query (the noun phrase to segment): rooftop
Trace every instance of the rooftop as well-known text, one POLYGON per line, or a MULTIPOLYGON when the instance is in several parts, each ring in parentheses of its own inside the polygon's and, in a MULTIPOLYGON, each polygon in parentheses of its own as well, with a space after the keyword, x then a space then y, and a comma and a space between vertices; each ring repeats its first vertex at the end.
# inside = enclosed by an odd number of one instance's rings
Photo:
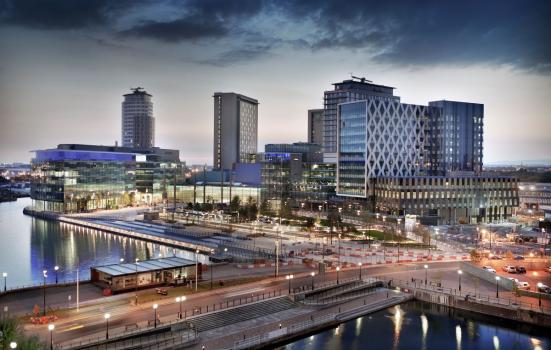
POLYGON ((171 269, 195 265, 195 261, 193 261, 178 257, 166 257, 168 258, 163 258, 140 261, 137 263, 125 263, 101 266, 93 267, 92 269, 114 276, 122 276, 136 273, 157 271, 167 269, 171 269))

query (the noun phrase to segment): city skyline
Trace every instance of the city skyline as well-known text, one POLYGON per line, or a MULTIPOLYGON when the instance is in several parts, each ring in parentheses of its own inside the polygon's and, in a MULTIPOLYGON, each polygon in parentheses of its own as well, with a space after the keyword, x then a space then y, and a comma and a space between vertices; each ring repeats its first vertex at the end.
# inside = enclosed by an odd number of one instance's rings
POLYGON ((120 104, 129 87, 142 86, 155 96, 156 142, 159 147, 180 149, 182 159, 189 164, 212 163, 212 96, 215 91, 230 91, 257 98, 260 102, 258 113, 258 151, 267 143, 307 141, 307 110, 323 107, 323 92, 332 88, 331 84, 350 78, 350 73, 393 87, 404 103, 427 105, 429 101, 445 99, 485 104, 484 145, 484 164, 529 161, 551 162, 548 114, 551 107, 550 51, 546 21, 551 7, 543 2, 532 2, 532 6, 489 2, 477 4, 471 16, 468 6, 452 4, 418 6, 407 2, 391 8, 377 3, 361 5, 353 2, 341 8, 336 3, 253 2, 242 4, 190 1, 180 5, 169 2, 140 4, 99 2, 78 6, 60 1, 47 11, 38 4, 22 1, 0 5, 0 45, 2 52, 0 67, 0 111, 2 126, 0 133, 0 161, 30 161, 30 150, 52 147, 60 143, 82 143, 112 145, 120 139, 120 104), (321 28, 319 21, 330 24, 321 28), (380 23, 393 23, 379 28, 380 23))

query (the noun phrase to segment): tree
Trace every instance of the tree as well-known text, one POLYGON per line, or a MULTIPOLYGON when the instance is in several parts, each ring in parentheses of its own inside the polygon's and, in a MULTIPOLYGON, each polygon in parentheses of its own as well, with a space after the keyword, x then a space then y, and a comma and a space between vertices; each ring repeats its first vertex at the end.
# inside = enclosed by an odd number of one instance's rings
POLYGON ((233 197, 230 202, 229 208, 231 212, 235 212, 239 210, 241 201, 239 197, 237 195, 233 197))

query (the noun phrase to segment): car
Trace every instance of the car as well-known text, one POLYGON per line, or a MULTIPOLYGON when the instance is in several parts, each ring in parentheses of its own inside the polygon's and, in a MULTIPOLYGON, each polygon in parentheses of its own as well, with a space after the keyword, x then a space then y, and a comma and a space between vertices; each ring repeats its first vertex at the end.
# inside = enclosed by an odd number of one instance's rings
POLYGON ((156 293, 162 295, 166 295, 164 296, 168 295, 168 290, 165 288, 156 288, 156 293))
POLYGON ((498 255, 492 255, 491 254, 490 259, 497 260, 499 260, 504 259, 500 256, 498 255))
POLYGON ((522 266, 517 266, 515 267, 516 273, 520 274, 524 274, 526 273, 526 269, 522 266))
POLYGON ((496 270, 489 266, 483 266, 482 268, 487 271, 492 273, 496 273, 496 270))
POLYGON ((530 288, 530 284, 527 282, 523 281, 519 281, 518 283, 517 281, 517 287, 520 289, 524 289, 529 290, 530 288))
POLYGON ((546 269, 546 271, 551 273, 551 266, 548 266, 546 269))
POLYGON ((518 285, 519 281, 518 279, 512 277, 508 277, 508 279, 512 281, 517 285, 518 285))
POLYGON ((514 257, 514 260, 524 260, 524 256, 520 255, 518 255, 514 257))
POLYGON ((517 271, 515 267, 510 265, 503 266, 503 271, 510 273, 517 273, 517 271))
POLYGON ((543 285, 539 286, 538 284, 538 291, 542 293, 549 294, 551 294, 551 289, 550 287, 546 285, 543 285))

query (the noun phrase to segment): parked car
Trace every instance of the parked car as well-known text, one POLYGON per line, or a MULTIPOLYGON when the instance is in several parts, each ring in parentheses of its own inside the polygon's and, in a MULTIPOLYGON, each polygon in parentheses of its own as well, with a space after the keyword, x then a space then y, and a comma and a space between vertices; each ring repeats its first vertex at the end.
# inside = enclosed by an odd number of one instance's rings
POLYGON ((530 284, 527 282, 523 281, 519 281, 517 284, 518 288, 520 289, 524 289, 529 290, 530 288, 530 284))
POLYGON ((503 266, 503 271, 510 273, 517 273, 517 271, 515 267, 510 265, 503 266))
POLYGON ((520 255, 518 255, 514 257, 514 260, 524 260, 524 256, 520 255))
POLYGON ((509 277, 507 278, 512 281, 517 285, 518 285, 519 281, 517 278, 509 277))
POLYGON ((551 294, 551 287, 550 287, 546 285, 540 285, 542 286, 538 286, 538 291, 542 293, 549 294, 551 294))
POLYGON ((526 269, 522 266, 517 266, 515 267, 516 273, 520 274, 524 274, 526 273, 526 269))
POLYGON ((546 271, 551 273, 551 266, 548 266, 546 269, 546 271))
POLYGON ((489 266, 483 266, 482 268, 487 271, 492 273, 496 273, 496 270, 489 266))
POLYGON ((499 260, 504 259, 500 256, 498 255, 492 255, 491 254, 490 259, 497 260, 499 260))

